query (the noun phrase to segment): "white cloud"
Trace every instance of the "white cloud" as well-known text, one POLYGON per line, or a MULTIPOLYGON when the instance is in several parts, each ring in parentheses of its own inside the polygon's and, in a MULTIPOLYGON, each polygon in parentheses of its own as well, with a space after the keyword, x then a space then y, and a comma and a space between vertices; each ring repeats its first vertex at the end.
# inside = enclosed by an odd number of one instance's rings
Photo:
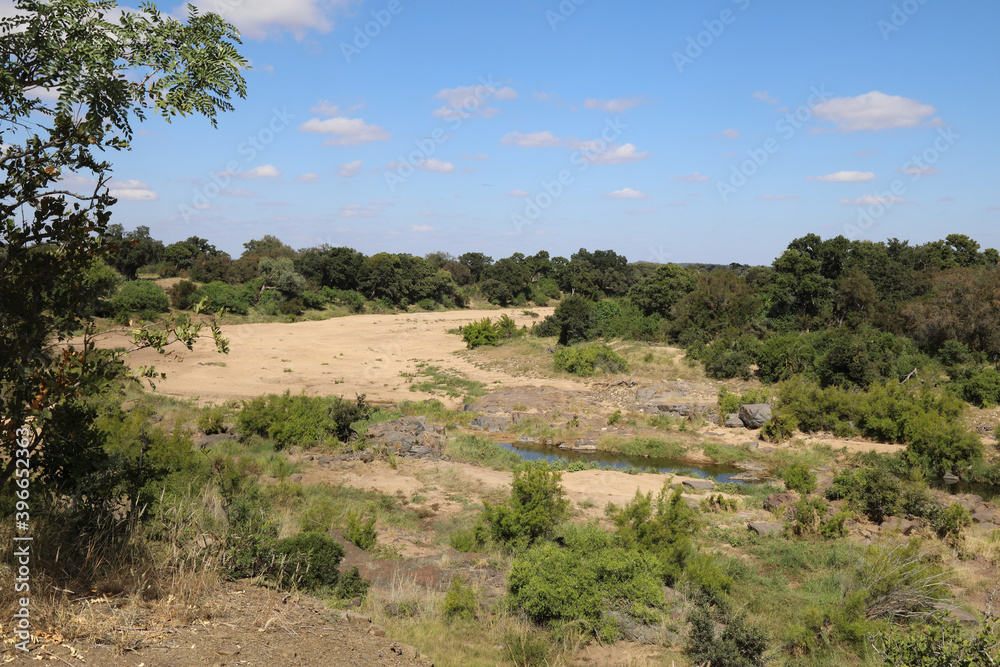
POLYGON ((911 165, 904 168, 896 168, 895 171, 903 173, 907 175, 916 176, 929 176, 939 174, 942 172, 935 167, 928 165, 911 165))
POLYGON ((411 166, 417 169, 440 173, 452 173, 456 170, 454 164, 441 161, 435 158, 432 158, 416 164, 412 164, 395 161, 391 162, 387 165, 390 170, 397 170, 405 166, 411 166))
POLYGON ((697 171, 691 174, 686 174, 672 177, 673 180, 692 183, 699 182, 704 182, 710 180, 709 176, 702 175, 697 171))
MULTIPOLYGON (((242 0, 238 2, 220 2, 216 0, 192 0, 192 4, 196 5, 204 13, 213 11, 235 25, 246 38, 262 39, 274 34, 289 31, 298 39, 302 39, 309 32, 314 30, 323 33, 329 32, 333 27, 332 15, 338 10, 346 9, 352 4, 351 0, 284 0, 277 2, 270 0, 242 0)), ((172 12, 179 17, 186 17, 187 12, 184 6, 180 6, 172 12)))
POLYGON ((842 171, 818 177, 810 176, 806 180, 817 182, 840 183, 864 183, 873 181, 877 176, 872 172, 850 171, 842 171))
POLYGON ((220 195, 224 196, 233 197, 251 198, 259 196, 255 192, 244 189, 225 189, 220 191, 220 195))
POLYGON ((524 190, 516 189, 518 190, 513 190, 507 193, 508 196, 521 198, 530 196, 530 193, 524 190))
POLYGON ((275 179, 280 178, 281 172, 273 165, 262 165, 243 172, 235 173, 236 177, 243 179, 275 179))
POLYGON ((728 139, 734 139, 739 137, 740 133, 737 129, 733 128, 729 128, 722 131, 721 134, 722 137, 728 139))
POLYGON ((416 165, 416 168, 439 173, 452 173, 456 170, 454 164, 441 161, 435 158, 431 158, 416 165))
POLYGON ((352 162, 340 165, 338 174, 340 177, 349 178, 355 176, 362 166, 363 162, 362 160, 357 160, 352 162))
POLYGON ((134 201, 138 202, 159 200, 159 196, 157 192, 152 190, 149 185, 137 180, 130 179, 122 181, 114 181, 109 184, 109 192, 111 196, 123 201, 134 201))
POLYGON ((333 104, 326 100, 322 100, 315 106, 310 109, 311 112, 323 116, 336 116, 340 115, 340 110, 338 106, 333 104))
POLYGON ((649 199, 650 195, 641 192, 628 187, 603 195, 607 198, 618 199, 649 199))
POLYGON ((625 164, 640 161, 648 157, 649 151, 639 152, 633 144, 629 143, 620 146, 612 145, 602 152, 590 153, 583 156, 586 161, 592 164, 603 165, 625 164))
POLYGON ((775 105, 779 104, 779 100, 772 98, 766 89, 761 91, 757 91, 752 94, 753 98, 761 101, 771 105, 775 105))
POLYGON ((348 118, 339 116, 323 120, 313 118, 300 125, 298 129, 304 132, 335 135, 335 138, 325 140, 322 145, 339 146, 355 146, 376 141, 383 141, 391 139, 391 134, 379 126, 366 124, 361 118, 348 118))
POLYGON ((316 183, 320 181, 318 174, 314 173, 303 173, 296 177, 296 182, 309 183, 316 183))
POLYGON ((934 107, 917 101, 899 96, 891 96, 877 91, 873 91, 856 97, 833 98, 816 106, 813 111, 817 118, 836 123, 837 129, 845 132, 864 131, 875 131, 896 128, 910 128, 915 127, 935 113, 934 107))
POLYGON ((516 146, 525 148, 552 147, 562 146, 565 142, 548 131, 529 133, 525 134, 515 131, 505 135, 501 141, 501 145, 516 146))
POLYGON ((377 211, 381 210, 379 206, 366 205, 368 206, 356 205, 343 205, 337 215, 340 217, 373 217, 377 211))
POLYGON ((415 225, 410 228, 410 231, 421 233, 427 233, 435 231, 433 227, 429 225, 415 225))
POLYGON ((890 196, 882 197, 874 195, 864 195, 856 199, 842 199, 837 202, 844 205, 857 206, 865 206, 895 204, 912 204, 913 202, 897 196, 890 196))
POLYGON ((461 86, 449 89, 443 89, 434 95, 434 99, 442 100, 446 105, 432 112, 434 116, 444 119, 461 118, 466 118, 473 114, 486 118, 493 118, 501 111, 488 105, 489 100, 504 101, 509 101, 517 98, 517 93, 514 89, 507 86, 499 88, 481 85, 461 86))
POLYGON ((795 195, 769 195, 756 196, 754 199, 764 201, 785 201, 798 199, 799 197, 795 195))
POLYGON ((638 97, 632 98, 620 98, 607 100, 603 99, 586 99, 584 106, 588 109, 594 109, 610 113, 621 113, 642 103, 642 98, 638 97))

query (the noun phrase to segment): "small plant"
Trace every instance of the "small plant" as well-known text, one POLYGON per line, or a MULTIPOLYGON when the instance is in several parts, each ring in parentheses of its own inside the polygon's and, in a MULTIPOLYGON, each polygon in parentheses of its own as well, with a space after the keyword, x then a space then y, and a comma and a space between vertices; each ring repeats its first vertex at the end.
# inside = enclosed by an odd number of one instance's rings
POLYGON ((375 526, 376 520, 373 516, 363 521, 358 513, 352 513, 347 516, 344 534, 345 539, 364 551, 370 551, 377 545, 377 534, 375 526))
POLYGON ((318 532, 305 532, 295 536, 279 540, 274 545, 274 560, 270 569, 280 585, 286 581, 305 590, 312 591, 325 587, 332 586, 337 583, 339 573, 338 569, 344 554, 343 548, 329 536, 318 532))
POLYGON ((588 377, 596 374, 617 373, 627 372, 629 368, 628 362, 605 344, 579 346, 560 349, 554 356, 555 369, 565 371, 583 377, 588 377))
POLYGON ((615 410, 615 412, 610 415, 607 422, 608 425, 611 426, 615 425, 622 421, 623 417, 620 410, 615 410))
POLYGON ((784 481, 787 488, 803 495, 808 495, 817 489, 817 482, 816 475, 803 463, 797 462, 789 465, 782 469, 779 474, 780 478, 784 481))
POLYGON ((442 611, 445 620, 450 621, 457 619, 468 621, 474 621, 478 615, 479 607, 475 591, 461 575, 455 575, 444 599, 442 611))
POLYGON ((761 427, 760 432, 761 438, 767 442, 776 443, 781 443, 786 442, 792 438, 798 426, 794 418, 779 411, 774 413, 769 421, 768 421, 761 427))
POLYGON ((703 498, 699 504, 702 511, 708 513, 724 513, 737 511, 739 506, 739 501, 734 498, 729 498, 720 494, 714 494, 703 498))
POLYGON ((204 434, 209 435, 219 434, 225 432, 224 420, 225 416, 223 410, 217 407, 213 407, 204 410, 198 417, 197 422, 197 426, 204 434))
POLYGON ((355 566, 349 570, 341 574, 334 590, 334 595, 338 598, 344 600, 351 600, 357 598, 365 598, 370 587, 371 582, 361 577, 358 568, 355 566))
POLYGON ((501 336, 491 319, 487 317, 482 320, 473 322, 461 328, 463 340, 466 344, 468 349, 475 349, 482 346, 495 346, 499 345, 501 336))

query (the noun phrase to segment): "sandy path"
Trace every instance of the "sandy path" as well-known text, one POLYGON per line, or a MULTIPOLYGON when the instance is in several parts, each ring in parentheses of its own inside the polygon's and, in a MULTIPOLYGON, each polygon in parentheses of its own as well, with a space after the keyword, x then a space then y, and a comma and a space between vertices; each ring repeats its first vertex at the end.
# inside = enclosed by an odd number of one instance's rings
MULTIPOLYGON (((459 311, 389 315, 358 315, 315 322, 253 324, 224 326, 222 334, 230 339, 230 355, 218 355, 210 338, 202 338, 190 352, 182 348, 162 356, 151 350, 135 353, 127 360, 133 367, 152 364, 168 378, 156 383, 159 393, 215 403, 287 390, 315 395, 335 395, 352 398, 357 394, 366 394, 369 400, 383 402, 432 398, 429 394, 409 391, 407 380, 399 374, 416 372, 419 362, 459 371, 470 379, 485 383, 489 390, 503 386, 549 386, 574 390, 584 386, 574 380, 531 379, 483 370, 454 354, 465 347, 460 337, 446 332, 483 316, 495 319, 506 312, 520 325, 530 325, 535 319, 522 315, 522 309, 459 311)), ((121 336, 107 336, 100 343, 107 348, 126 344, 121 336)), ((541 317, 553 313, 553 308, 535 308, 541 317)), ((452 407, 460 405, 460 399, 444 400, 452 407)))

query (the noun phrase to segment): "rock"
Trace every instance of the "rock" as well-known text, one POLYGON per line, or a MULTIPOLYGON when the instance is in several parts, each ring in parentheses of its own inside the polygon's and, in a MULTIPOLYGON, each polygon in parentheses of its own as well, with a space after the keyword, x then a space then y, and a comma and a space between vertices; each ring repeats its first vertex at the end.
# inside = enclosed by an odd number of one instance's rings
POLYGON ((695 490, 710 490, 714 488, 714 482, 710 480, 686 480, 681 484, 695 490))
POLYGON ((300 483, 304 480, 304 475, 300 473, 296 474, 293 474, 288 477, 288 480, 293 483, 300 483))
POLYGON ((764 500, 764 508, 772 512, 791 506, 799 500, 799 495, 795 492, 773 493, 764 500))
POLYGON ((620 630, 622 635, 626 640, 638 643, 649 644, 657 643, 659 639, 659 633, 657 628, 643 624, 624 613, 618 612, 606 612, 603 616, 613 618, 620 630))
POLYGON ((747 524, 748 530, 755 532, 760 536, 765 536, 775 534, 780 534, 783 530, 784 526, 780 524, 761 522, 751 522, 747 524))
POLYGON ((490 432, 500 432, 506 430, 511 424, 510 420, 502 417, 484 415, 473 419, 469 423, 470 428, 478 430, 484 430, 490 432))
POLYGON ((758 429, 771 419, 772 413, 772 409, 770 405, 764 404, 751 404, 740 407, 739 418, 747 429, 758 429))
POLYGON ((741 443, 741 446, 753 450, 759 449, 759 443, 755 441, 749 441, 747 442, 741 443))
POLYGON ((589 452, 596 452, 598 448, 593 444, 578 444, 572 447, 574 451, 589 452))
POLYGON ((955 484, 959 482, 960 478, 952 473, 944 473, 943 478, 944 483, 949 484, 955 484))
POLYGON ((378 637, 386 637, 386 631, 381 626, 372 624, 370 627, 368 633, 378 637))
POLYGON ((367 624, 371 623, 371 618, 367 616, 350 611, 346 611, 341 613, 341 617, 348 621, 354 623, 367 624))
POLYGON ((880 530, 885 533, 897 531, 906 536, 910 535, 918 529, 918 524, 912 521, 897 517, 891 516, 884 519, 880 526, 880 530))
POLYGON ((535 438, 531 436, 523 435, 519 437, 519 441, 522 442, 529 443, 533 443, 535 442, 535 438))
POLYGON ((762 481, 764 477, 763 473, 756 471, 750 471, 729 476, 729 481, 734 481, 750 483, 756 483, 762 481))
POLYGON ((980 524, 989 524, 994 523, 996 519, 996 515, 995 511, 989 510, 985 510, 983 511, 979 511, 972 515, 973 522, 980 524))
MULTIPOLYGON (((404 417, 399 419, 370 426, 367 431, 367 436, 370 441, 386 445, 388 452, 403 456, 432 459, 440 458, 445 441, 445 430, 443 426, 429 422, 423 417, 404 417)), ((365 452, 359 458, 365 461, 365 452)))
POLYGON ((724 424, 728 428, 743 428, 744 424, 740 418, 739 414, 735 413, 728 414, 724 424))

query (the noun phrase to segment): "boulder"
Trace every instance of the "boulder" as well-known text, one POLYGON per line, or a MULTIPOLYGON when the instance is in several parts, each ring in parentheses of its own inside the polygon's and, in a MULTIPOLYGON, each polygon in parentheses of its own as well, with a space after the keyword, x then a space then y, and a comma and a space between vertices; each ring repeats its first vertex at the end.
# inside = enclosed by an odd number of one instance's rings
POLYGON ((770 405, 764 404, 751 404, 740 407, 739 417, 745 427, 749 429, 759 429, 772 418, 772 409, 770 405))
POLYGON ((484 430, 490 432, 500 432, 506 430, 511 424, 510 420, 502 417, 484 415, 473 419, 469 423, 470 428, 477 430, 484 430))
POLYGON ((960 482, 960 478, 952 473, 944 473, 943 478, 944 483, 949 484, 955 484, 960 482))
POLYGON ((990 524, 996 522, 996 513, 992 510, 984 510, 975 513, 972 515, 972 519, 975 523, 982 524, 990 524))
POLYGON ((711 480, 689 480, 691 479, 683 481, 683 485, 695 490, 710 490, 714 488, 714 482, 711 480))
POLYGON ((795 492, 773 493, 764 500, 764 508, 771 512, 775 512, 783 508, 791 506, 799 500, 799 494, 795 492))
POLYGON ((765 536, 775 534, 780 534, 783 530, 784 526, 781 524, 762 522, 751 522, 747 524, 748 530, 755 532, 760 536, 765 536))
POLYGON ((445 441, 445 430, 443 426, 429 422, 423 417, 405 417, 398 419, 370 426, 367 432, 368 439, 373 442, 385 445, 388 451, 401 456, 438 459, 442 457, 442 452, 445 441))
POLYGON ((728 414, 724 424, 728 428, 740 428, 745 427, 738 413, 732 413, 728 414))

